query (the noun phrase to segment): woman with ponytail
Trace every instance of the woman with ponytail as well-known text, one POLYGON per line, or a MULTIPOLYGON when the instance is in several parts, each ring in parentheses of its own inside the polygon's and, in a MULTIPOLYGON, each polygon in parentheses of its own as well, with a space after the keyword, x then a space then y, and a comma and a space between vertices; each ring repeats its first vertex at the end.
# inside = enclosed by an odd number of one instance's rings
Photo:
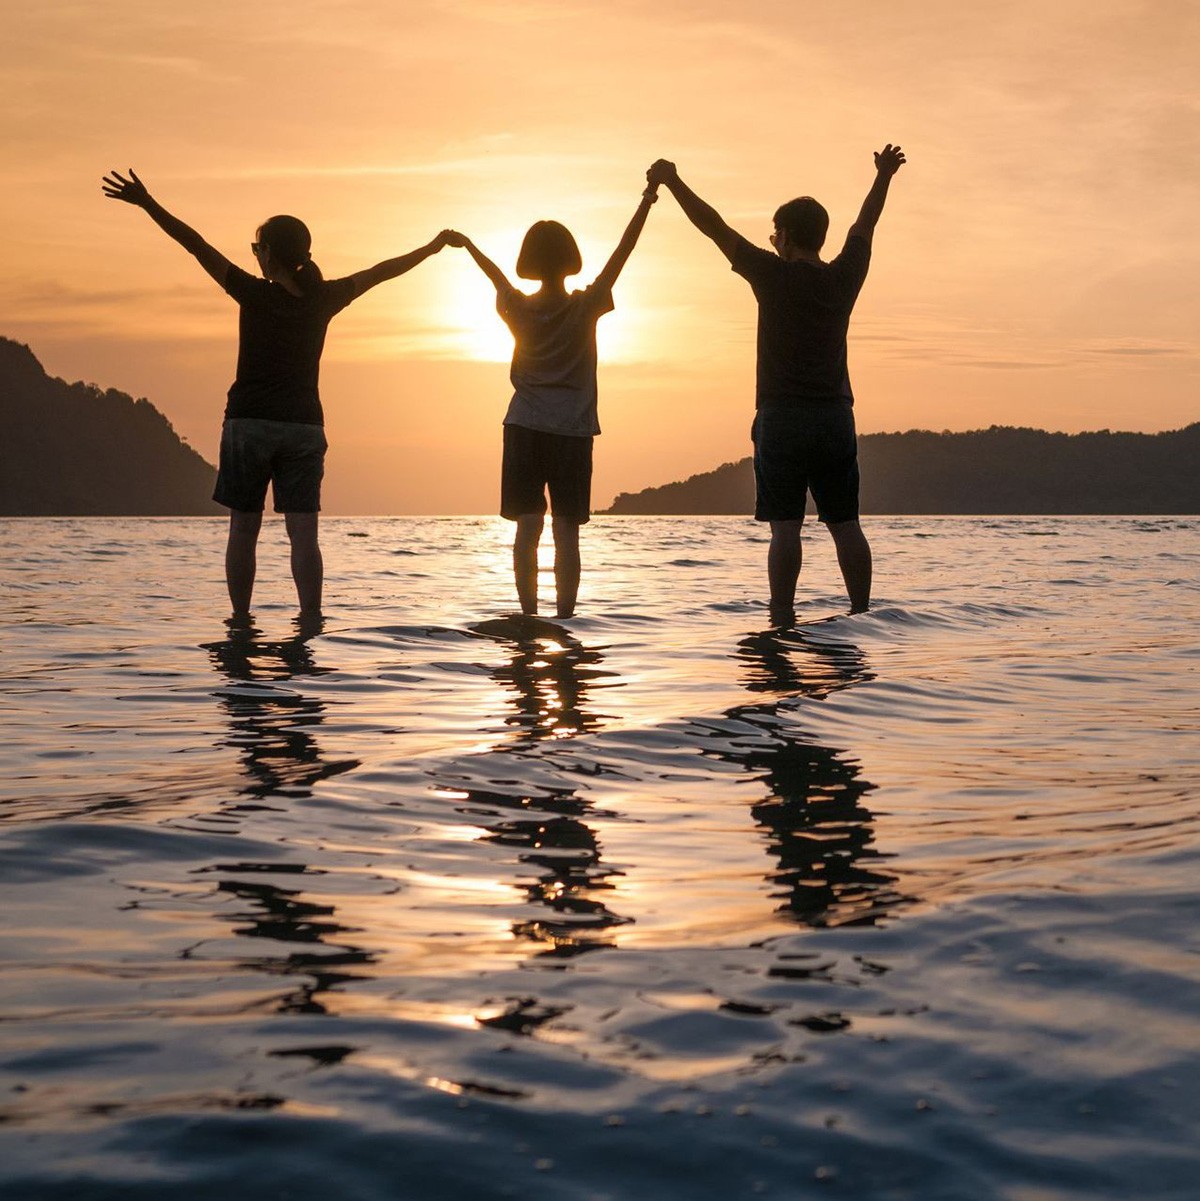
POLYGON ((307 623, 321 613, 323 566, 318 537, 318 517, 326 444, 318 385, 319 365, 328 323, 337 313, 373 286, 403 274, 446 246, 446 231, 418 249, 344 278, 326 281, 311 257, 311 234, 301 220, 285 215, 271 217, 259 227, 251 247, 261 279, 232 264, 192 229, 159 205, 131 169, 128 178, 114 171, 103 179, 104 195, 142 208, 163 231, 191 253, 203 268, 240 306, 237 374, 228 394, 214 499, 231 510, 226 557, 226 579, 235 622, 248 621, 256 571, 256 551, 268 483, 272 486, 275 510, 284 514, 302 620, 307 623))

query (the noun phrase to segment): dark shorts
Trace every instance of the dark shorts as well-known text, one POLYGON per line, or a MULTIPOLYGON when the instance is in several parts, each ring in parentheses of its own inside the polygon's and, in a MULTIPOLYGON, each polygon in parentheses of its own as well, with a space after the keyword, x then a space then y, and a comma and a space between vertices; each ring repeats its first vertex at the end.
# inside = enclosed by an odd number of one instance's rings
POLYGON ((804 517, 807 493, 811 492, 821 522, 832 524, 858 519, 859 476, 854 415, 851 406, 828 404, 785 409, 767 408, 758 410, 752 431, 756 488, 756 519, 762 521, 800 520, 804 517))
POLYGON ((275 511, 301 513, 320 511, 320 491, 327 445, 324 429, 321 425, 250 418, 234 418, 225 420, 222 432, 219 468, 213 499, 233 510, 255 512, 263 511, 267 486, 273 484, 275 511))
POLYGON ((511 521, 525 515, 546 514, 546 492, 548 488, 552 515, 582 524, 588 523, 590 512, 593 438, 589 436, 572 436, 534 430, 518 425, 504 424, 503 429, 503 450, 501 492, 501 515, 511 521))

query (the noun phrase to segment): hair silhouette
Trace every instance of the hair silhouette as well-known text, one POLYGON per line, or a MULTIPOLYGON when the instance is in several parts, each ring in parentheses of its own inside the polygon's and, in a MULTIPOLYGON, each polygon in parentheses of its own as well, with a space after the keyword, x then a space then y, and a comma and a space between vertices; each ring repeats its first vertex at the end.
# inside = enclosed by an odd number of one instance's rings
POLYGON ((830 219, 827 210, 812 197, 804 196, 787 202, 776 210, 773 220, 777 229, 785 230, 791 242, 803 249, 815 252, 820 250, 826 238, 830 219))
POLYGON ((277 215, 271 217, 260 226, 257 236, 259 241, 268 247, 273 258, 277 263, 293 273, 296 284, 304 293, 323 279, 320 268, 311 260, 311 234, 306 225, 296 217, 288 215, 277 215))
POLYGON ((520 278, 542 281, 553 278, 563 278, 578 273, 582 268, 582 260, 578 246, 572 234, 561 223, 551 220, 543 220, 534 223, 525 235, 516 266, 516 273, 520 278))

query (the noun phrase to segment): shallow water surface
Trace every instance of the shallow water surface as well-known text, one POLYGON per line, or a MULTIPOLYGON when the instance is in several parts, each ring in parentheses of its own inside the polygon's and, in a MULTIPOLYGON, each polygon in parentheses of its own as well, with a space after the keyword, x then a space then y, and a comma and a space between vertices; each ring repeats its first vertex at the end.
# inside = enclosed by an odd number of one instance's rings
POLYGON ((222 624, 221 523, 205 520, 0 520, 3 645, 0 649, 0 874, 6 931, 0 951, 0 1183, 11 1198, 696 1198, 1195 1199, 1200 1167, 1198 874, 1200 519, 887 518, 869 523, 877 560, 877 606, 867 615, 826 620, 842 608, 832 549, 818 529, 808 539, 799 627, 766 629, 763 530, 742 518, 597 518, 585 531, 581 615, 568 622, 512 618, 507 525, 495 519, 327 519, 328 618, 320 631, 295 628, 280 529, 264 531, 255 627, 231 631, 222 624))

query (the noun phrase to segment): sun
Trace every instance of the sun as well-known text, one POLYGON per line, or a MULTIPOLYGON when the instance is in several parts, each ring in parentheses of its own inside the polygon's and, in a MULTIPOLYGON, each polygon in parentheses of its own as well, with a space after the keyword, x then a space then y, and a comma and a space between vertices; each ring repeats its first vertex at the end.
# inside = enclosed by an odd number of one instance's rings
MULTIPOLYGON (((453 356, 479 362, 509 363, 513 352, 513 337, 497 312, 495 289, 464 250, 449 250, 441 253, 454 256, 449 266, 440 276, 438 309, 440 321, 447 334, 446 343, 453 356)), ((519 228, 471 234, 482 252, 488 255, 515 283, 513 268, 524 232, 519 228)))
POLYGON ((459 356, 479 362, 507 363, 512 359, 514 343, 513 336, 497 311, 495 289, 471 264, 477 278, 470 278, 454 289, 454 317, 450 324, 454 331, 452 340, 459 356))

